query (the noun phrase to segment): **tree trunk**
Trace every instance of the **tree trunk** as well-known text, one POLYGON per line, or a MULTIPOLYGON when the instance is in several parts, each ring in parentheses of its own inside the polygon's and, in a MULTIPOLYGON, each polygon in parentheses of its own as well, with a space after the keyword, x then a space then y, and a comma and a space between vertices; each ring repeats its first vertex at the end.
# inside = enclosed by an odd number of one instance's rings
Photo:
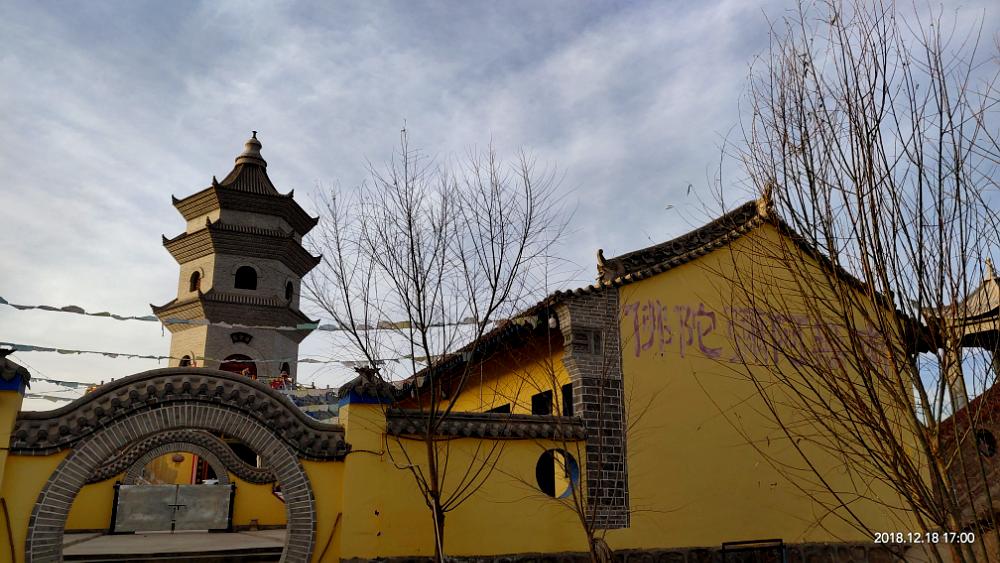
POLYGON ((441 508, 439 500, 435 498, 433 503, 432 512, 434 523, 435 553, 435 562, 443 563, 445 559, 444 545, 445 533, 445 513, 441 508))

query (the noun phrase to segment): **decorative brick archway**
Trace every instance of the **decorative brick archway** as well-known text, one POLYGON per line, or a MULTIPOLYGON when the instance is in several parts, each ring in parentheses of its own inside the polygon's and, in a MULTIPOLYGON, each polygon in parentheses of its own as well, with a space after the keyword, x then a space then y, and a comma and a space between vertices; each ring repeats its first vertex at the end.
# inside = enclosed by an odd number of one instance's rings
POLYGON ((162 455, 177 452, 191 453, 198 456, 206 461, 216 475, 219 484, 228 485, 230 481, 226 468, 222 461, 210 451, 200 446, 184 442, 170 442, 147 451, 135 461, 126 473, 123 480, 123 484, 130 485, 135 484, 139 480, 146 465, 162 455))
POLYGON ((315 505, 310 483, 299 459, 342 459, 347 450, 342 427, 319 423, 308 418, 278 393, 254 381, 226 372, 194 368, 171 368, 141 373, 118 381, 63 408, 43 413, 22 413, 15 426, 10 448, 12 452, 42 455, 72 448, 71 453, 59 464, 40 493, 30 519, 25 548, 26 562, 61 560, 63 531, 68 513, 79 490, 92 478, 96 471, 121 452, 151 436, 175 430, 202 430, 222 433, 240 439, 256 452, 281 484, 286 503, 288 531, 282 561, 309 561, 313 550, 315 531, 315 505))
POLYGON ((88 484, 107 480, 134 469, 139 471, 148 460, 140 465, 139 460, 154 449, 166 453, 174 450, 165 450, 164 446, 176 444, 178 449, 209 458, 201 452, 207 452, 216 458, 226 472, 231 472, 244 481, 257 484, 272 483, 276 480, 273 473, 269 468, 251 466, 245 462, 221 439, 203 430, 183 429, 157 433, 147 437, 124 450, 118 455, 105 461, 88 479, 88 484))

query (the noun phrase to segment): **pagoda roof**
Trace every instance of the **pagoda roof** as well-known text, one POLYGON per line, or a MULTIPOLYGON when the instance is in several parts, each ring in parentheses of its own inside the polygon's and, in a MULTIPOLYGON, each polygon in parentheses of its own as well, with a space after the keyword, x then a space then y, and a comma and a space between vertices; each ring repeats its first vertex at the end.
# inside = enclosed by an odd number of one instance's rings
MULTIPOLYGON (((226 323, 249 326, 280 327, 297 326, 303 324, 318 324, 317 320, 310 319, 300 311, 292 307, 289 302, 276 296, 267 297, 237 293, 222 292, 211 289, 206 292, 198 292, 194 297, 183 299, 175 299, 161 306, 150 305, 153 312, 159 319, 198 320, 206 320, 211 323, 226 323)), ((313 329, 298 329, 280 332, 300 343, 313 329)), ((200 325, 179 323, 166 323, 167 328, 172 332, 178 332, 200 325)))
POLYGON ((301 277, 320 263, 322 256, 312 256, 294 237, 294 233, 245 225, 228 224, 222 221, 207 221, 204 229, 183 233, 173 238, 163 237, 163 244, 175 259, 182 264, 212 254, 224 254, 276 260, 281 262, 297 275, 301 277))
POLYGON ((293 199, 294 189, 287 194, 280 194, 270 179, 266 170, 267 164, 260 154, 261 145, 255 135, 245 143, 245 150, 236 158, 234 167, 220 183, 214 176, 210 186, 187 197, 179 199, 172 196, 173 204, 187 221, 219 209, 227 209, 250 212, 281 217, 299 234, 305 234, 317 224, 318 218, 310 217, 293 199))

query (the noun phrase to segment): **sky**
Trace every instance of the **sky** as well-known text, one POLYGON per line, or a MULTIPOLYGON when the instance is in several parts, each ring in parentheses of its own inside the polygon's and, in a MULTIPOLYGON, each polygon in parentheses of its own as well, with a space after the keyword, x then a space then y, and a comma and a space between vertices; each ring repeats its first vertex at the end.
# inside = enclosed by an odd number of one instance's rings
MULTIPOLYGON (((0 199, 2 206, 0 297, 13 304, 77 305, 87 310, 140 316, 175 297, 178 267, 159 240, 182 233, 185 224, 169 198, 188 196, 229 172, 251 130, 257 130, 272 181, 282 193, 294 189, 297 201, 313 216, 319 213, 314 200, 321 190, 356 186, 366 179, 367 165, 389 159, 405 126, 412 145, 442 161, 492 142, 502 155, 524 149, 561 178, 560 188, 574 211, 559 255, 574 265, 566 285, 585 285, 594 279, 597 248, 610 257, 677 236, 715 216, 711 184, 721 164, 727 199, 750 198, 735 164, 722 158, 723 143, 740 138, 741 105, 751 64, 768 46, 769 21, 781 19, 790 1, 530 2, 45 2, 0 0, 0 108, 0 199)), ((153 355, 169 353, 169 333, 158 324, 0 307, 0 342, 153 355)), ((103 381, 166 365, 157 361, 22 351, 12 357, 38 377, 87 382, 103 381)), ((1000 30, 1000 7, 985 0, 944 4, 964 17, 983 17, 985 30, 1000 30)), ((301 364, 299 382, 336 387, 352 374, 334 365, 301 364)), ((300 358, 350 357, 328 334, 314 332, 300 347, 300 358)), ((36 381, 32 392, 72 398, 83 392, 36 381)), ((28 397, 23 408, 43 411, 66 403, 28 397)), ((312 318, 322 317, 314 307, 303 306, 312 318)))

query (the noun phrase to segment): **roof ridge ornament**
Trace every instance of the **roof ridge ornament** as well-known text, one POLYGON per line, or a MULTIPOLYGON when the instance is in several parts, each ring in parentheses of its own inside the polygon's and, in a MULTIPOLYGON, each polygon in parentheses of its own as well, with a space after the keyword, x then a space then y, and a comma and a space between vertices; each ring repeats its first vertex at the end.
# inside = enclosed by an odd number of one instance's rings
POLYGON ((767 218, 772 215, 774 208, 774 203, 773 194, 774 184, 772 181, 768 181, 764 186, 761 195, 757 200, 757 212, 760 217, 767 218))
POLYGON ((997 273, 992 260, 990 257, 985 257, 985 278, 988 280, 992 280, 998 278, 997 273))
POLYGON ((235 161, 237 165, 242 164, 255 164, 266 168, 267 163, 262 157, 260 152, 262 145, 256 136, 258 131, 252 131, 252 137, 244 143, 244 151, 236 157, 235 161))

